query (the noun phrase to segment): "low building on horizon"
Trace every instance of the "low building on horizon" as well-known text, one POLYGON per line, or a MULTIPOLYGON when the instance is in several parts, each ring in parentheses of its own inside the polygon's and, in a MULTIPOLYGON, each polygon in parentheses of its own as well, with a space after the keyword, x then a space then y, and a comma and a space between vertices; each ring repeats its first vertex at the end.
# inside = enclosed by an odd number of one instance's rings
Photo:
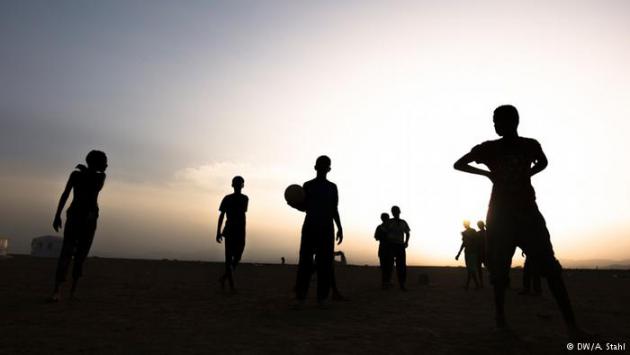
POLYGON ((4 257, 8 256, 8 239, 6 238, 0 238, 0 257, 4 257))

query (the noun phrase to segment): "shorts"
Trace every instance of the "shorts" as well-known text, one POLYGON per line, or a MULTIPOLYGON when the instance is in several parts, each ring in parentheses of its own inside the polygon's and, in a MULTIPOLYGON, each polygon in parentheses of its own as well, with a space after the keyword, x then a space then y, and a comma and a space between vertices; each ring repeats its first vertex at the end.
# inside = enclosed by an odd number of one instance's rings
POLYGON ((479 260, 479 255, 475 253, 469 252, 465 252, 465 261, 466 267, 468 272, 474 273, 478 272, 479 260))
POLYGON ((244 251, 245 243, 245 228, 236 228, 227 226, 224 230, 223 234, 225 238, 225 252, 226 258, 229 257, 233 258, 236 261, 240 261, 242 255, 244 251))
POLYGON ((509 275, 512 257, 517 247, 521 248, 531 260, 532 270, 542 276, 547 277, 560 276, 561 266, 555 257, 545 220, 535 204, 522 208, 490 208, 487 217, 487 265, 490 275, 490 279, 493 284, 505 286, 509 284, 509 275))

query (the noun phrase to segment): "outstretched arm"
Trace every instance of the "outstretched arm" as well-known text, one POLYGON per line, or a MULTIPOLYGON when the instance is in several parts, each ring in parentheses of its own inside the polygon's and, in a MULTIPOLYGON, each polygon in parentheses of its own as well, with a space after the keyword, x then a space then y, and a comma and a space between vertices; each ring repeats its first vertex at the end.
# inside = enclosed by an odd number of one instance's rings
POLYGON ((66 203, 73 186, 74 174, 73 172, 69 178, 65 188, 60 198, 55 216, 54 218, 53 227, 57 233, 61 227, 62 229, 62 223, 61 214, 66 203))
POLYGON ((216 240, 219 243, 221 243, 223 237, 221 231, 225 215, 225 212, 223 211, 220 212, 217 229, 216 240))
POLYGON ((491 174, 489 171, 475 167, 470 165, 474 160, 471 153, 467 153, 456 161, 454 164, 454 169, 465 172, 473 174, 485 176, 491 179, 491 174))

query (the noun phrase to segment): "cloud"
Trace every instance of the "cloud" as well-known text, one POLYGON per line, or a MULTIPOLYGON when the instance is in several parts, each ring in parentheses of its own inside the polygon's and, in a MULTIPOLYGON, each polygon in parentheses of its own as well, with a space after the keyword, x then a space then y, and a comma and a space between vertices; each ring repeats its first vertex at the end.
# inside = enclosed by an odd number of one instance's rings
POLYGON ((225 191, 225 187, 231 185, 231 179, 237 175, 243 176, 246 182, 246 186, 265 189, 270 188, 275 188, 291 181, 297 181, 295 175, 288 166, 272 165, 261 165, 244 162, 222 161, 224 162, 215 162, 193 167, 184 168, 175 173, 175 180, 179 183, 190 184, 198 188, 213 192, 225 191))

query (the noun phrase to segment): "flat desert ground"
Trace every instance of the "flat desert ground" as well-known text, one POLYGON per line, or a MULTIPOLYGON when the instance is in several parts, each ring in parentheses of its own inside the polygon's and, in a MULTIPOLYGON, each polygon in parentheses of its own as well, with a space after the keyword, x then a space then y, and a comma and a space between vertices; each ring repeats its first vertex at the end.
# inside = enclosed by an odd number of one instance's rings
MULTIPOLYGON (((494 328, 491 289, 463 290, 464 268, 414 267, 409 269, 407 292, 380 289, 380 272, 377 267, 357 266, 336 266, 339 288, 349 301, 331 303, 328 309, 320 309, 315 302, 313 282, 306 308, 299 310, 290 309, 297 266, 242 264, 235 274, 239 293, 222 292, 217 282, 223 267, 221 263, 88 258, 78 294, 80 301, 48 304, 44 301, 51 290, 56 260, 23 256, 0 259, 0 354, 42 353, 51 354, 331 354, 523 354, 566 353, 567 338, 560 315, 545 285, 543 297, 517 295, 522 271, 512 270, 513 287, 507 294, 507 310, 511 331, 500 331, 494 328), (429 285, 421 285, 417 281, 422 273, 429 276, 429 285)), ((579 322, 598 342, 626 343, 627 353, 630 349, 630 271, 565 270, 565 276, 579 322)))

